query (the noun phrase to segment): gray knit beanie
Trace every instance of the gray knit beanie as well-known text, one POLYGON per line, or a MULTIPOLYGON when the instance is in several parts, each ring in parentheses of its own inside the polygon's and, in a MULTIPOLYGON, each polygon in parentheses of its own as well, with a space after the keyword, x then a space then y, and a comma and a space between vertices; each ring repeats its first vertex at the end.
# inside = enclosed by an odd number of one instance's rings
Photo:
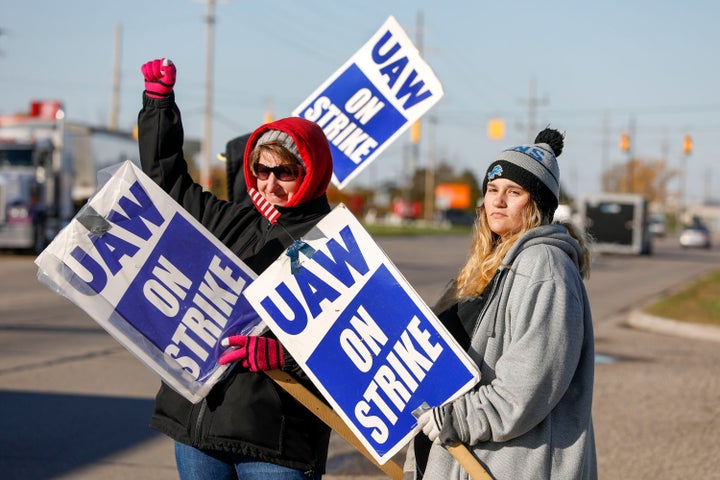
POLYGON ((276 142, 280 144, 293 154, 301 165, 305 167, 296 144, 292 138, 285 132, 278 130, 268 130, 259 137, 256 143, 255 147, 272 142, 276 142))
POLYGON ((560 185, 559 180, 560 175, 557 158, 562 152, 564 144, 564 136, 556 130, 547 128, 537 135, 534 144, 517 146, 501 152, 490 165, 483 180, 482 188, 483 196, 486 192, 488 181, 501 177, 514 181, 528 191, 544 217, 549 223, 552 219, 559 202, 560 185))

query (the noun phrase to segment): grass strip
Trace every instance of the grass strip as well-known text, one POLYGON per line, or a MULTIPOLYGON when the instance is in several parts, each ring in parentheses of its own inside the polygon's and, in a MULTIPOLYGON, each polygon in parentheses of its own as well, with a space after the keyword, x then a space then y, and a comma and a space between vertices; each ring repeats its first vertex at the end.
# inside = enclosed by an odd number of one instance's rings
POLYGON ((663 299, 644 309, 647 314, 675 320, 697 323, 720 325, 720 269, 697 280, 678 292, 663 299))

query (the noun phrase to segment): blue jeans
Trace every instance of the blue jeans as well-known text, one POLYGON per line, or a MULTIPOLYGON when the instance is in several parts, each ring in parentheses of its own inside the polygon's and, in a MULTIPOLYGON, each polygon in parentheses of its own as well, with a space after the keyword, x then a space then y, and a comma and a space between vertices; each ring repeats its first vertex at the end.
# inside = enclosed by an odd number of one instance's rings
POLYGON ((252 457, 226 452, 203 451, 175 441, 175 448, 176 462, 180 480, 315 480, 319 480, 323 477, 319 474, 307 475, 302 471, 258 460, 252 457))

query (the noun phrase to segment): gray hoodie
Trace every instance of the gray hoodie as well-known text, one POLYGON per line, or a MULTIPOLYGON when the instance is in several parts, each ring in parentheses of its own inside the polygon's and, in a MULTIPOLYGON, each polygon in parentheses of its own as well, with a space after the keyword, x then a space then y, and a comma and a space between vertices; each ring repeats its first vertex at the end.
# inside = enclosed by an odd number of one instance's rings
MULTIPOLYGON (((588 296, 578 269, 583 258, 581 245, 562 226, 554 224, 537 227, 523 235, 508 253, 502 264, 506 267, 494 292, 479 310, 468 353, 481 369, 481 380, 472 390, 443 408, 446 414, 441 436, 445 441, 458 440, 466 444, 494 479, 533 479, 572 480, 597 478, 596 454, 591 414, 594 373, 594 345, 592 320, 588 296)), ((430 480, 467 479, 467 475, 443 446, 433 444, 423 478, 430 480)), ((414 478, 414 454, 410 447, 406 461, 406 478, 414 478)))

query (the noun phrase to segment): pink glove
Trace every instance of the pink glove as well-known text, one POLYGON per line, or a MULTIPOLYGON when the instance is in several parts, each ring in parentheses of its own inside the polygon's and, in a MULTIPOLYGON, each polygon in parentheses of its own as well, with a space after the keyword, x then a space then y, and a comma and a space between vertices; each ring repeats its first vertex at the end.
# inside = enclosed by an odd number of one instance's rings
POLYGON ((145 81, 145 94, 152 98, 161 98, 169 96, 172 92, 176 79, 176 67, 170 59, 156 59, 144 64, 141 68, 145 81))
POLYGON ((218 359, 221 366, 231 362, 241 362, 241 365, 250 371, 255 372, 278 369, 284 365, 283 350, 282 346, 279 341, 269 337, 257 336, 238 335, 228 337, 222 340, 221 345, 227 347, 238 347, 225 353, 218 359))

